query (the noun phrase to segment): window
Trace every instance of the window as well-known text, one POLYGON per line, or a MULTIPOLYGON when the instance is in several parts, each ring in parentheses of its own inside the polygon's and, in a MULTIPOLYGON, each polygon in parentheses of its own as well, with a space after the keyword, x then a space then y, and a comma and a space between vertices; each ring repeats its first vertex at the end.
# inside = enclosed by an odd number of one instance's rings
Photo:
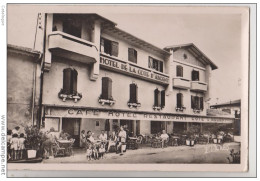
POLYGON ((137 96, 138 92, 138 88, 136 84, 132 83, 131 85, 130 83, 130 98, 129 103, 137 103, 138 101, 137 100, 138 94, 137 96))
POLYGON ((64 32, 71 35, 75 36, 79 38, 81 38, 81 34, 82 24, 80 20, 70 18, 66 18, 68 19, 64 20, 63 25, 63 32, 64 32))
POLYGON ((132 48, 128 48, 128 61, 135 63, 137 63, 137 51, 136 50, 132 48))
POLYGON ((63 93, 68 95, 69 94, 77 94, 77 78, 78 74, 76 70, 71 68, 68 68, 63 70, 63 93))
POLYGON ((130 99, 127 104, 129 104, 127 105, 131 108, 135 107, 133 108, 141 107, 141 105, 142 104, 138 103, 138 87, 135 83, 131 83, 133 84, 130 84, 130 99))
POLYGON ((192 81, 199 81, 199 71, 193 70, 192 73, 192 81))
POLYGON ((193 96, 191 96, 191 108, 195 110, 203 110, 204 108, 204 104, 203 97, 193 96))
POLYGON ((153 108, 156 109, 161 109, 165 107, 165 90, 159 91, 158 88, 154 90, 154 104, 153 108))
POLYGON ((177 96, 177 108, 183 108, 183 94, 182 93, 178 93, 177 96))
POLYGON ((187 54, 184 53, 183 56, 184 59, 187 59, 188 55, 187 57, 187 54))
POLYGON ((151 68, 157 71, 163 72, 163 61, 158 60, 151 57, 149 57, 148 60, 148 68, 151 68))
POLYGON ((111 100, 113 99, 112 96, 112 79, 108 77, 103 77, 102 80, 102 90, 101 99, 111 100))
POLYGON ((161 108, 164 108, 165 106, 165 90, 162 90, 161 93, 161 108))
POLYGON ((176 67, 176 76, 179 77, 183 77, 183 67, 179 65, 177 66, 176 67))
POLYGON ((160 97, 161 95, 159 90, 157 89, 155 89, 154 92, 154 107, 159 107, 160 106, 161 100, 160 101, 161 98, 160 97))
POLYGON ((118 55, 119 45, 118 47, 118 42, 113 41, 103 38, 101 38, 101 50, 105 53, 110 55, 113 56, 117 57, 118 55))

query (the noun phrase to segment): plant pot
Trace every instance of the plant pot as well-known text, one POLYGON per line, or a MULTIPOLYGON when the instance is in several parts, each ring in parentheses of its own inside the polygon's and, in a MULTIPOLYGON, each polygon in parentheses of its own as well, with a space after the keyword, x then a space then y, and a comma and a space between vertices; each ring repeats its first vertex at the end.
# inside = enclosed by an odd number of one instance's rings
POLYGON ((217 143, 220 143, 218 144, 222 143, 222 139, 217 139, 217 143))
POLYGON ((190 141, 190 146, 194 146, 195 141, 193 140, 190 141))
POLYGON ((213 141, 214 144, 217 144, 218 141, 217 138, 214 138, 213 141))
POLYGON ((35 150, 27 150, 27 155, 28 159, 32 158, 36 158, 36 155, 37 151, 35 150))
POLYGON ((190 140, 186 140, 186 145, 189 146, 190 146, 191 142, 190 140))

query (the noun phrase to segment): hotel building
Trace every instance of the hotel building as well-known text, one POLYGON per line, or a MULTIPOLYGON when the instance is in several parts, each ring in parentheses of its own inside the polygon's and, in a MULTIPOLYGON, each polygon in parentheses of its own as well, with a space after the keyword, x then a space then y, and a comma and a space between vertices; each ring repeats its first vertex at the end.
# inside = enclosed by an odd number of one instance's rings
POLYGON ((209 117, 206 113, 206 104, 210 97, 211 81, 211 71, 218 68, 208 57, 193 44, 170 46, 162 49, 118 28, 115 23, 97 14, 45 14, 37 38, 37 45, 43 45, 41 101, 41 117, 40 124, 47 129, 53 128, 58 132, 63 130, 72 135, 76 140, 75 145, 79 145, 79 137, 81 130, 94 132, 96 136, 100 134, 101 130, 111 131, 122 125, 126 125, 132 135, 157 133, 165 129, 169 134, 178 129, 187 130, 191 124, 198 124, 203 131, 203 124, 218 123, 232 123, 234 119, 223 117, 209 117))

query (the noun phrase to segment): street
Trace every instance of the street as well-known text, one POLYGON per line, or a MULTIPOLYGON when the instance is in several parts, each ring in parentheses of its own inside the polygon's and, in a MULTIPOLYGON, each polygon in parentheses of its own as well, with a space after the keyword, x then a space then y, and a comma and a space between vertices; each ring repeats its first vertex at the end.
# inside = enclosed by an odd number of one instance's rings
POLYGON ((227 157, 230 157, 230 151, 232 148, 236 152, 240 150, 240 143, 226 143, 222 145, 211 144, 203 145, 195 145, 194 147, 184 146, 161 148, 142 147, 137 150, 128 150, 121 156, 115 153, 107 153, 104 159, 94 160, 88 161, 86 158, 85 151, 81 149, 75 149, 73 155, 69 157, 59 157, 46 159, 41 163, 87 163, 91 164, 108 163, 169 163, 224 163, 229 163, 227 157))

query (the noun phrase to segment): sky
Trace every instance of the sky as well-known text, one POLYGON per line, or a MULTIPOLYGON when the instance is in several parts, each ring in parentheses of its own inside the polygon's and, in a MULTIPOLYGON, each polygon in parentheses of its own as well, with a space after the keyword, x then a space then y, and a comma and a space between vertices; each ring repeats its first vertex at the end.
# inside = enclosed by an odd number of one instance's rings
POLYGON ((37 16, 39 12, 93 13, 97 13, 116 23, 117 27, 146 41, 161 48, 171 45, 175 45, 189 43, 193 43, 217 65, 218 69, 212 71, 212 90, 211 104, 220 103, 241 98, 241 83, 242 77, 241 71, 243 71, 241 55, 241 9, 238 7, 233 9, 226 7, 186 7, 169 5, 159 6, 134 6, 136 5, 126 6, 113 5, 105 6, 98 6, 82 5, 76 6, 34 5, 11 5, 9 4, 7 8, 8 38, 7 43, 32 48, 33 46, 36 26, 37 16))

